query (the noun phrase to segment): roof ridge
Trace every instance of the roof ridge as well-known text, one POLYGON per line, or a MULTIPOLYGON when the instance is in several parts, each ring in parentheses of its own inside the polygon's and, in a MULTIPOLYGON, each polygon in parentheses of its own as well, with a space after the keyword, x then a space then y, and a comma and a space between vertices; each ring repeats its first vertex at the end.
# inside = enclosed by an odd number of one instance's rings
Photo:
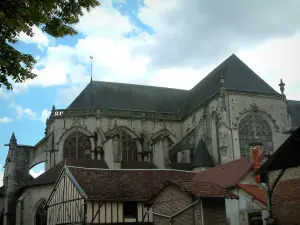
POLYGON ((68 165, 66 165, 67 167, 72 168, 84 169, 91 170, 95 170, 112 171, 169 171, 180 172, 196 174, 198 172, 190 171, 181 170, 169 169, 118 169, 96 168, 83 167, 68 165))

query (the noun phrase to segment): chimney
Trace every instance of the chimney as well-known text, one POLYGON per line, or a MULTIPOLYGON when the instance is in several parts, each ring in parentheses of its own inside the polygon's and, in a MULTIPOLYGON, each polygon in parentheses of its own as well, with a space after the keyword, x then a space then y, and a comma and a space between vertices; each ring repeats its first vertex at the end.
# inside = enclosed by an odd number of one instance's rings
MULTIPOLYGON (((249 145, 250 149, 250 157, 253 164, 253 168, 255 172, 258 168, 259 168, 261 163, 259 162, 261 161, 260 159, 264 151, 263 150, 263 146, 262 142, 258 140, 258 138, 252 140, 249 145)), ((258 175, 256 175, 255 179, 257 183, 260 183, 260 176, 258 175)))

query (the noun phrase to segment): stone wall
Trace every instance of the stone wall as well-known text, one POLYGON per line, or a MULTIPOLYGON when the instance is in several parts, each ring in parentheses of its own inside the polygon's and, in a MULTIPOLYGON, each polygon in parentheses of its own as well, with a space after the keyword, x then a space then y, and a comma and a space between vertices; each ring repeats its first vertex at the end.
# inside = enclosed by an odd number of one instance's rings
POLYGON ((23 193, 20 197, 17 203, 16 225, 27 224, 34 224, 34 219, 35 211, 38 206, 38 205, 42 199, 46 199, 47 200, 53 188, 53 185, 42 185, 44 186, 40 186, 29 188, 24 192, 23 193))

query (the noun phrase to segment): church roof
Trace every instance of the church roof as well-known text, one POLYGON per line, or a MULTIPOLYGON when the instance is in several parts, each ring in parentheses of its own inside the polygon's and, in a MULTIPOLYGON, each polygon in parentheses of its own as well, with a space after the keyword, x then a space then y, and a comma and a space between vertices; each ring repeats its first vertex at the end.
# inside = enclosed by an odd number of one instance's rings
POLYGON ((193 161, 193 167, 214 167, 214 163, 212 158, 208 150, 205 142, 203 138, 200 138, 200 139, 197 146, 195 150, 195 153, 193 161))
POLYGON ((99 107, 109 109, 118 109, 138 111, 173 113, 177 114, 184 106, 188 91, 184 90, 168 88, 140 85, 108 82, 96 81, 92 81, 87 86, 70 105, 67 109, 78 108, 95 108, 99 107))
POLYGON ((296 127, 300 126, 300 101, 291 100, 287 100, 288 112, 290 113, 292 120, 292 127, 296 127))
POLYGON ((235 55, 233 54, 222 63, 204 78, 195 86, 190 90, 184 90, 168 88, 149 86, 119 83, 96 81, 91 81, 87 86, 70 105, 67 109, 82 108, 98 108, 132 110, 152 112, 174 113, 185 117, 219 93, 220 89, 220 78, 222 74, 226 74, 225 84, 225 88, 229 90, 275 95, 280 95, 254 72, 235 55))
POLYGON ((224 87, 228 90, 246 92, 265 94, 276 95, 280 95, 262 79, 234 54, 233 54, 223 62, 211 72, 204 78, 195 86, 190 90, 186 105, 184 114, 187 115, 195 110, 203 104, 215 96, 220 90, 220 81, 221 75, 225 75, 225 82, 224 87))

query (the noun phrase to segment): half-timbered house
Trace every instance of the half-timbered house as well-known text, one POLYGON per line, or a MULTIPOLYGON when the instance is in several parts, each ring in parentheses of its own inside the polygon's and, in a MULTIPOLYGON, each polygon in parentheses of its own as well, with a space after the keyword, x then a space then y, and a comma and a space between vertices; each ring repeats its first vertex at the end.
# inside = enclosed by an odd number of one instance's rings
MULTIPOLYGON (((182 214, 183 215, 195 205, 201 202, 200 200, 213 198, 215 200, 205 200, 205 203, 215 201, 207 206, 214 208, 214 204, 218 203, 216 218, 222 219, 226 220, 225 205, 224 197, 233 199, 237 197, 223 188, 212 183, 203 183, 191 181, 196 173, 170 170, 105 170, 101 169, 65 166, 59 177, 47 202, 45 208, 47 212, 47 225, 82 223, 80 224, 141 224, 145 225, 150 224, 160 224, 162 212, 166 217, 171 216, 171 220, 177 216, 167 215, 167 213, 176 210, 176 215, 182 214), (173 191, 163 194, 170 184, 177 187, 173 191), (181 202, 187 203, 196 200, 189 207, 181 202), (162 202, 167 205, 162 207, 162 202), (215 199, 220 199, 217 203, 215 199)), ((194 214, 190 214, 190 221, 185 221, 185 224, 189 224, 196 219, 194 214)), ((202 218, 206 220, 211 219, 204 217, 202 218)), ((204 212, 198 212, 202 215, 204 212)))

